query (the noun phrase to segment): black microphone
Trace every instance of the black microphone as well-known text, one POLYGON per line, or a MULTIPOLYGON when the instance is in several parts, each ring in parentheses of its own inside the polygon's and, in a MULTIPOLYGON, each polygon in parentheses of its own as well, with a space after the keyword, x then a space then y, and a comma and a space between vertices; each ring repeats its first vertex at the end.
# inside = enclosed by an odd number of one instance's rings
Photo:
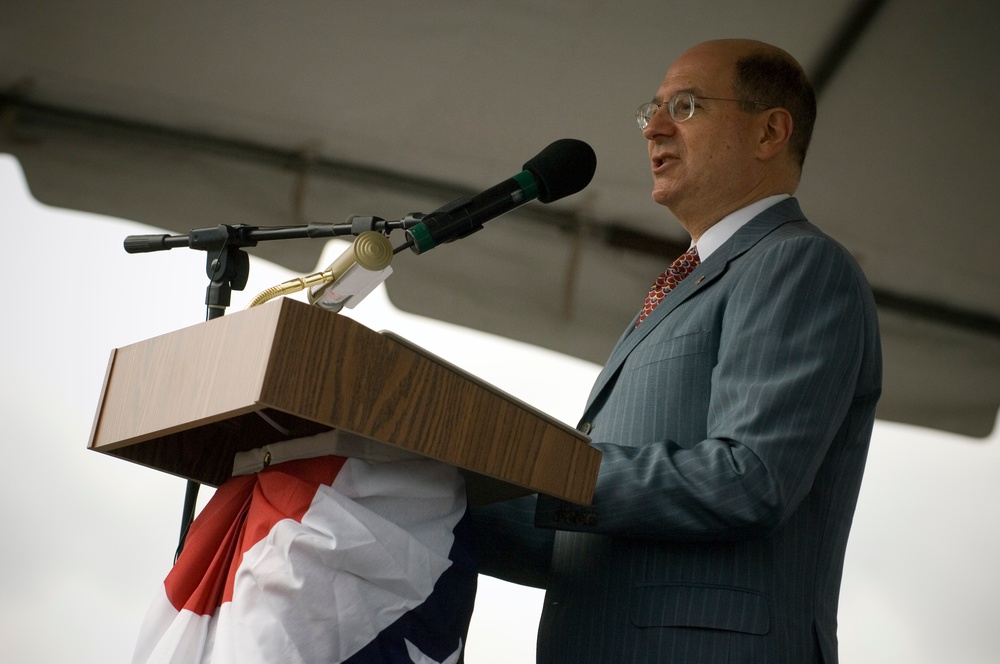
POLYGON ((574 139, 561 139, 552 143, 523 165, 523 171, 471 198, 463 197, 449 203, 421 218, 419 223, 406 231, 406 237, 410 242, 412 251, 419 254, 441 244, 462 238, 480 229, 485 222, 504 214, 536 198, 543 203, 549 203, 579 192, 589 184, 596 170, 596 154, 587 143, 574 139))

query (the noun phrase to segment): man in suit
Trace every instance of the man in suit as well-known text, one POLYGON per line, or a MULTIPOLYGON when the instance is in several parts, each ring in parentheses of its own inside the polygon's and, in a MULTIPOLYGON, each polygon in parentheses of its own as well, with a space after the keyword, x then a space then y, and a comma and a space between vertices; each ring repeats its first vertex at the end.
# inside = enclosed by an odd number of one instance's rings
POLYGON ((583 507, 543 497, 509 501, 477 512, 483 573, 547 588, 538 639, 538 663, 692 662, 831 663, 837 662, 837 607, 844 555, 881 388, 881 354, 875 309, 869 285, 847 251, 807 221, 794 198, 815 117, 815 96, 798 62, 776 47, 743 39, 697 44, 673 63, 652 102, 641 106, 636 116, 648 145, 655 200, 668 208, 690 234, 697 255, 687 254, 676 275, 665 274, 618 343, 593 388, 580 425, 603 455, 592 506, 583 507))

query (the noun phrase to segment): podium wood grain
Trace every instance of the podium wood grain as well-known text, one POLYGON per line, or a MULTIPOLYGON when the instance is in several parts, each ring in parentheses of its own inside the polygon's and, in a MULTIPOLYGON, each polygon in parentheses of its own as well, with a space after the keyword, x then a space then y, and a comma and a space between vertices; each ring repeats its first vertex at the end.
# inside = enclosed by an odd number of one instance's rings
POLYGON ((458 467, 466 472, 471 502, 478 504, 537 491, 582 504, 590 503, 600 457, 584 435, 397 337, 378 333, 345 317, 286 298, 113 350, 88 447, 216 487, 229 477, 235 452, 338 427, 458 467))

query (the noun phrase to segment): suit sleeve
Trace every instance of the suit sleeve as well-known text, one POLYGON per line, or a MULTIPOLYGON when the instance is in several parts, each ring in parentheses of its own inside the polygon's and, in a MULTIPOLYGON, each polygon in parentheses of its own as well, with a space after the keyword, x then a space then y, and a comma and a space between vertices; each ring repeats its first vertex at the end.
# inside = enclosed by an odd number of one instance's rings
POLYGON ((532 527, 536 508, 536 496, 525 497, 501 502, 471 510, 479 542, 478 559, 480 573, 515 583, 540 588, 546 588, 551 560, 554 537, 553 530, 532 527))
MULTIPOLYGON (((719 318, 721 325, 717 355, 710 376, 698 377, 711 382, 705 414, 706 439, 682 446, 673 440, 651 440, 627 446, 595 436, 594 446, 604 453, 592 507, 582 508, 540 496, 535 525, 550 528, 672 540, 725 540, 765 534, 780 526, 808 493, 821 462, 845 418, 856 387, 864 346, 865 281, 854 263, 835 242, 823 237, 785 238, 739 259, 745 263, 723 277, 734 280, 719 318)), ((651 395, 653 399, 669 400, 671 395, 651 395)))

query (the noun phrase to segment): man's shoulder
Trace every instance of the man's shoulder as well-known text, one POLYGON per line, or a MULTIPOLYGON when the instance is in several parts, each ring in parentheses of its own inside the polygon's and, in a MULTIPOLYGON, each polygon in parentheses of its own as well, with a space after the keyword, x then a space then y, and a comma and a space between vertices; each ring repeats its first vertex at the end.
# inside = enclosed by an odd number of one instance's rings
POLYGON ((775 243, 795 241, 805 244, 814 244, 825 247, 835 252, 850 255, 846 248, 835 239, 809 220, 802 211, 797 199, 793 197, 784 200, 762 212, 741 230, 752 236, 757 235, 756 245, 766 247, 775 243))

